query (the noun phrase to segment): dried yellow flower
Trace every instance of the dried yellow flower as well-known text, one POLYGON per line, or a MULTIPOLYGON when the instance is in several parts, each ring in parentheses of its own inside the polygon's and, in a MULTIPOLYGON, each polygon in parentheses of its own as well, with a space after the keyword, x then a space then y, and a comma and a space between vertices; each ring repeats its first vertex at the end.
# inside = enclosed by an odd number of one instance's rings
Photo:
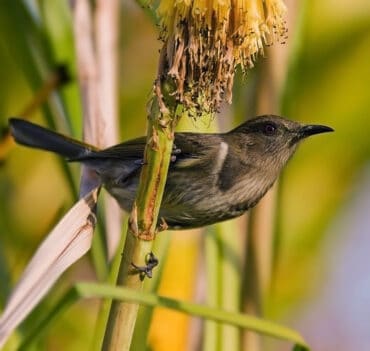
POLYGON ((244 72, 251 67, 258 54, 263 53, 263 47, 285 38, 287 33, 286 24, 283 18, 286 8, 282 0, 161 0, 157 11, 161 21, 161 36, 164 41, 166 53, 165 57, 166 65, 163 73, 172 76, 176 85, 176 97, 190 111, 193 116, 217 111, 224 100, 231 104, 233 80, 236 66, 240 65, 244 72))

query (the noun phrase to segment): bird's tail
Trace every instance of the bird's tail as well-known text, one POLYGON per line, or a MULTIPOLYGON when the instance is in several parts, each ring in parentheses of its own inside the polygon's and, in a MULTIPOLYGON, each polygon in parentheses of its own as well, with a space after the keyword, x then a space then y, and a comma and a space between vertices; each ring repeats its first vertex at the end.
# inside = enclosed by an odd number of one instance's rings
POLYGON ((20 144, 57 153, 71 160, 80 158, 98 150, 89 145, 67 137, 22 119, 14 118, 9 119, 10 131, 16 142, 20 144))

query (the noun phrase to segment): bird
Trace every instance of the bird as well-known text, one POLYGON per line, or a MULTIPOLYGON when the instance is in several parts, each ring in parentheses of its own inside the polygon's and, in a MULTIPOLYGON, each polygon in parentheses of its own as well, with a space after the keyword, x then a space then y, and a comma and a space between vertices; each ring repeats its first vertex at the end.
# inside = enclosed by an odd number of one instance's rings
MULTIPOLYGON (((263 115, 248 120, 227 133, 175 133, 174 144, 164 192, 158 218, 163 219, 169 229, 189 229, 202 227, 237 217, 254 207, 272 186, 302 140, 313 135, 334 131, 330 126, 312 124, 308 125, 275 115, 263 115)), ((80 162, 94 171, 105 188, 117 201, 124 211, 129 212, 132 208, 138 186, 141 168, 145 166, 144 155, 146 137, 141 137, 101 150, 96 147, 73 139, 22 119, 10 117, 9 124, 11 133, 17 143, 27 146, 54 152, 64 157, 70 162, 80 162)))

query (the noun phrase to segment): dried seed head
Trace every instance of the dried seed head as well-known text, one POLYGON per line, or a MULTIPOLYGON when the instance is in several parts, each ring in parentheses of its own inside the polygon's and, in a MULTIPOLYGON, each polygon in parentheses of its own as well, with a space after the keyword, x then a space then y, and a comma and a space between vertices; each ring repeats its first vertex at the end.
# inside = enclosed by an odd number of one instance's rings
POLYGON ((165 44, 164 48, 165 54, 164 76, 169 75, 174 79, 176 88, 176 97, 185 107, 193 117, 218 111, 223 100, 231 104, 233 80, 236 66, 240 65, 243 72, 252 67, 257 55, 263 53, 264 45, 269 45, 276 41, 283 41, 287 33, 286 24, 283 18, 286 8, 282 0, 161 0, 157 11, 161 19, 161 37, 165 44))

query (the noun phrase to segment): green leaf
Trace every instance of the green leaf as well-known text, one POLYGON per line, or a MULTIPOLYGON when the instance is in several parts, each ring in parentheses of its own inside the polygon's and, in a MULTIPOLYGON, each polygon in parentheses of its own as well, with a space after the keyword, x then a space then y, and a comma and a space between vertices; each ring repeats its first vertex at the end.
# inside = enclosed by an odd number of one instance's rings
POLYGON ((80 297, 89 298, 97 298, 101 297, 114 299, 129 302, 133 302, 148 306, 168 308, 176 311, 235 326, 248 329, 252 331, 276 338, 293 342, 303 348, 302 350, 307 350, 308 346, 300 334, 293 330, 275 323, 252 316, 239 313, 231 312, 198 304, 188 302, 133 290, 121 287, 117 287, 108 285, 92 283, 77 283, 74 288, 80 297))
POLYGON ((114 299, 129 302, 133 302, 152 307, 160 307, 167 308, 195 316, 238 327, 247 329, 252 331, 279 339, 289 341, 295 344, 293 351, 307 351, 310 349, 300 334, 293 330, 270 321, 261 319, 256 317, 239 313, 230 312, 220 309, 193 303, 160 296, 154 294, 141 292, 121 287, 117 287, 105 284, 89 283, 78 283, 72 289, 67 292, 50 312, 39 324, 35 325, 33 331, 30 332, 23 341, 20 348, 25 350, 38 340, 46 331, 48 327, 53 324, 52 321, 59 316, 61 312, 74 303, 80 298, 101 298, 114 299))

